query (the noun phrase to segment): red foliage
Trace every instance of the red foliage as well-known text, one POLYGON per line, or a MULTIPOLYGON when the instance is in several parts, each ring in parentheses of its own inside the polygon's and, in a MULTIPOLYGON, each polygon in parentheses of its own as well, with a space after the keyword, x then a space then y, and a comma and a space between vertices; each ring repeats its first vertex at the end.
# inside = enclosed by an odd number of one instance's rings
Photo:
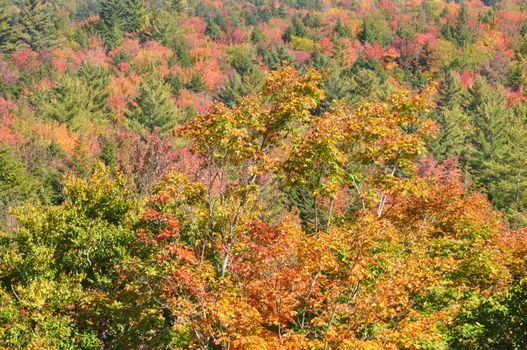
POLYGON ((461 81, 464 87, 467 88, 471 86, 474 82, 474 78, 473 74, 466 70, 461 74, 461 81))
POLYGON ((15 52, 12 56, 11 59, 14 65, 18 68, 22 70, 28 70, 33 71, 39 68, 41 64, 38 53, 29 48, 25 48, 15 52))
POLYGON ((23 135, 19 132, 12 129, 11 127, 14 122, 16 118, 14 113, 13 113, 15 106, 13 102, 5 100, 4 98, 0 97, 0 145, 4 143, 8 145, 13 146, 20 144, 24 141, 23 135))
POLYGON ((184 108, 193 107, 199 113, 206 113, 212 105, 212 98, 208 95, 204 93, 195 93, 190 91, 186 89, 180 90, 180 94, 177 100, 178 105, 184 108))
POLYGON ((376 42, 372 44, 366 42, 364 49, 364 56, 366 59, 375 58, 378 60, 381 60, 383 53, 382 46, 381 48, 380 43, 376 42))
POLYGON ((129 131, 122 131, 117 137, 119 150, 118 161, 121 171, 134 180, 139 191, 146 192, 158 180, 164 176, 171 168, 176 158, 176 154, 169 140, 166 136, 162 136, 156 131, 146 134, 143 140, 129 131))

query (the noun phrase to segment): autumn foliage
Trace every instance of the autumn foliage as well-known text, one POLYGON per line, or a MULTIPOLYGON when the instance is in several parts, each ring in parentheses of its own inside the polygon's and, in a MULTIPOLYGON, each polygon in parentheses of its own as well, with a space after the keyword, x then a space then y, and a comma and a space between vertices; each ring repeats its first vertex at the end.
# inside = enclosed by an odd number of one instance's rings
POLYGON ((527 349, 526 315, 527 131, 527 10, 522 0, 406 1, 381 0, 175 1, 114 0, 61 2, 40 0, 0 1, 0 349, 208 349, 212 350, 527 349))

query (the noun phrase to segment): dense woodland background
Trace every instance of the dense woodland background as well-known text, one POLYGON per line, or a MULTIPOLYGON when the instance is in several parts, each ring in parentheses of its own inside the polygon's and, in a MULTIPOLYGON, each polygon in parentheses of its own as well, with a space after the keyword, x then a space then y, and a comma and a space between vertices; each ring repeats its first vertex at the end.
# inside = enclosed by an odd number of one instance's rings
POLYGON ((527 349, 527 104, 527 2, 521 0, 73 0, 0 0, 0 349, 327 349, 527 349))

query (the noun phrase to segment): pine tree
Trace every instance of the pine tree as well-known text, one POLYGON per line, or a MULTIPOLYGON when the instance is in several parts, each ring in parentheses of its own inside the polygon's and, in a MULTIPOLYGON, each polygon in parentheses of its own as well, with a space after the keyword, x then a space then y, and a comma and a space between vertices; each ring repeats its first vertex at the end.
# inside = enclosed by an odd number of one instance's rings
POLYGON ((468 117, 459 106, 453 106, 448 109, 441 109, 434 113, 433 117, 440 129, 436 138, 431 144, 430 148, 436 159, 440 161, 443 161, 449 158, 459 156, 463 154, 467 151, 466 142, 470 130, 468 117))
POLYGON ((229 106, 233 106, 243 95, 243 85, 241 76, 235 72, 227 81, 225 85, 220 90, 219 96, 222 102, 229 106))
POLYGON ((257 64, 256 52, 245 46, 235 46, 230 49, 228 53, 228 61, 231 67, 239 74, 243 76, 249 72, 251 68, 257 64))
POLYGON ((463 6, 459 12, 456 24, 446 23, 442 29, 441 32, 446 39, 451 41, 455 43, 458 47, 463 47, 471 43, 474 39, 474 35, 471 31, 466 25, 468 13, 466 7, 463 6))
POLYGON ((139 94, 135 100, 136 107, 132 108, 128 115, 131 121, 136 123, 152 131, 157 128, 162 132, 169 130, 179 121, 181 117, 174 103, 171 99, 171 90, 169 85, 165 83, 156 75, 149 75, 143 82, 139 90, 139 94))
POLYGON ((449 72, 445 73, 440 82, 439 86, 437 102, 437 106, 442 109, 450 109, 460 104, 462 95, 462 91, 460 79, 455 76, 450 70, 449 72))
POLYGON ((325 100, 321 102, 321 109, 325 110, 330 106, 333 101, 340 100, 348 103, 352 102, 353 97, 352 94, 352 87, 348 77, 346 77, 342 69, 335 66, 330 72, 330 73, 325 80, 324 83, 325 100))
POLYGON ((52 47, 56 45, 57 39, 56 29, 53 22, 53 16, 51 10, 51 4, 43 0, 20 0, 18 3, 19 12, 17 15, 17 21, 20 26, 20 40, 36 51, 40 51, 52 47))
POLYGON ((287 27, 282 36, 282 38, 285 42, 289 42, 291 41, 293 36, 300 37, 307 37, 308 35, 308 30, 299 16, 296 16, 292 18, 291 24, 287 27))
POLYGON ((504 96, 498 89, 489 85, 483 80, 478 80, 468 92, 465 107, 466 113, 470 116, 473 132, 469 139, 471 148, 467 153, 465 163, 477 187, 485 191, 494 205, 500 209, 508 208, 513 202, 514 183, 517 179, 515 165, 511 160, 514 156, 514 149, 512 145, 511 133, 513 128, 511 111, 507 108, 504 96))
POLYGON ((441 161, 451 157, 464 156, 467 150, 466 142, 470 131, 470 122, 469 118, 460 105, 462 97, 461 83, 457 77, 451 72, 446 72, 440 81, 438 94, 436 102, 437 108, 432 115, 432 119, 437 123, 440 129, 436 139, 430 144, 430 149, 436 158, 441 161))
POLYGON ((360 69, 357 73, 352 76, 350 82, 350 91, 352 95, 350 101, 356 102, 363 98, 367 98, 376 99, 384 95, 387 91, 381 87, 384 85, 378 75, 373 71, 366 69, 360 69))
POLYGON ((123 5, 124 9, 123 13, 124 17, 124 31, 129 32, 139 33, 143 31, 148 23, 148 16, 149 14, 146 6, 144 0, 126 0, 123 5))
POLYGON ((263 48, 259 49, 259 53, 261 56, 263 61, 268 68, 273 69, 277 69, 285 62, 289 63, 294 61, 293 57, 290 55, 284 47, 280 46, 281 47, 263 48))
POLYGON ((143 0, 106 0, 101 3, 101 7, 99 15, 101 19, 98 30, 102 35, 109 46, 114 47, 119 43, 125 33, 133 32, 134 33, 141 33, 145 28, 148 22, 148 11, 143 0))
POLYGON ((0 53, 10 53, 16 50, 17 44, 17 36, 15 28, 13 24, 12 18, 12 14, 9 6, 6 0, 0 0, 0 53))
POLYGON ((340 38, 351 38, 353 37, 353 33, 350 27, 345 25, 342 21, 343 20, 339 19, 336 24, 333 30, 333 31, 339 39, 340 38))
POLYGON ((365 17, 362 26, 362 28, 358 36, 359 40, 364 43, 367 42, 372 44, 377 42, 384 46, 390 42, 393 35, 393 33, 388 23, 384 17, 378 13, 374 14, 370 14, 365 17))
POLYGON ((41 91, 37 91, 31 96, 30 100, 33 106, 39 111, 39 115, 59 122, 66 123, 70 126, 82 126, 86 120, 90 120, 90 115, 91 105, 89 97, 89 90, 82 80, 77 77, 68 75, 59 76, 55 81, 55 86, 51 89, 41 91))
POLYGON ((263 86, 265 79, 264 74, 255 66, 253 66, 246 75, 242 76, 236 72, 231 76, 225 85, 220 91, 219 96, 223 103, 229 106, 233 106, 241 97, 259 92, 263 86))
POLYGON ((527 144, 525 141, 527 138, 527 106, 519 104, 513 110, 511 123, 508 129, 510 140, 510 148, 509 165, 510 171, 509 175, 510 179, 507 184, 509 188, 507 190, 510 194, 508 201, 510 203, 507 209, 508 218, 512 226, 516 227, 520 226, 523 227, 527 224, 527 217, 525 212, 527 209, 527 144))
POLYGON ((109 93, 108 86, 110 79, 109 73, 104 67, 84 63, 79 69, 78 74, 88 88, 88 94, 90 102, 90 112, 101 117, 108 116, 110 113, 108 106, 108 101, 109 93))
POLYGON ((107 0, 101 2, 101 7, 99 15, 101 20, 98 29, 107 44, 111 47, 113 47, 117 45, 124 35, 124 31, 122 23, 123 9, 121 6, 122 3, 121 0, 107 0))
POLYGON ((27 172, 24 165, 14 157, 13 151, 5 146, 0 146, 0 219, 2 219, 6 209, 9 207, 29 198, 35 188, 34 184, 27 172))

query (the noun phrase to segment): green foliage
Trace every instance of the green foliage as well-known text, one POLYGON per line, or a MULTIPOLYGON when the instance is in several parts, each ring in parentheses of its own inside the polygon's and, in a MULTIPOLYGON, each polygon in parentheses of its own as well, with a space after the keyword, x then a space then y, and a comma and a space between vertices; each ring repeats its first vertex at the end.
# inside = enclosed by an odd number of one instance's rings
POLYGON ((162 132, 168 131, 179 121, 181 117, 179 112, 172 99, 170 86, 162 81, 159 77, 153 74, 145 78, 138 91, 138 95, 134 100, 134 104, 130 109, 127 115, 130 120, 151 131, 158 129, 162 132))
POLYGON ((460 0, 412 1, 244 0, 0 0, 0 349, 259 349, 527 349, 525 330, 525 282, 510 266, 524 271, 527 245, 522 239, 527 223, 527 26, 524 22, 527 6, 524 0, 483 0, 484 7, 460 0))
POLYGON ((52 12, 51 3, 43 0, 19 0, 17 4, 19 11, 16 17, 17 24, 20 26, 19 40, 26 45, 37 51, 50 48, 55 46, 57 42, 57 34, 52 16, 52 12))
POLYGON ((289 63, 293 62, 293 58, 287 51, 284 47, 280 46, 281 47, 272 47, 268 49, 260 49, 260 54, 265 65, 271 69, 277 69, 284 63, 289 63))
POLYGON ((248 73, 242 76, 236 72, 232 75, 226 83, 221 89, 219 95, 220 99, 227 105, 232 107, 244 96, 255 94, 260 91, 263 86, 265 79, 265 75, 259 70, 257 66, 253 66, 248 73))
POLYGON ((0 220, 4 220, 4 215, 7 208, 14 206, 33 196, 36 188, 35 183, 28 173, 23 163, 17 160, 12 150, 5 146, 0 146, 0 220))
POLYGON ((250 48, 241 44, 240 46, 235 46, 230 48, 227 59, 230 65, 239 75, 243 76, 249 73, 250 70, 257 64, 256 55, 254 51, 250 48))
POLYGON ((13 51, 17 48, 17 33, 15 28, 13 25, 13 14, 10 6, 7 0, 0 0, 0 52, 5 53, 9 53, 13 51))
POLYGON ((453 325, 449 330, 449 341, 451 348, 463 350, 523 349, 527 347, 527 333, 525 327, 527 308, 527 283, 523 280, 513 285, 508 291, 487 298, 475 299, 464 308, 456 317, 453 325))
POLYGON ((256 44, 263 41, 265 38, 265 37, 263 33, 258 27, 254 28, 251 34, 251 42, 254 44, 256 44))
POLYGON ((467 7, 462 7, 458 15, 457 22, 455 25, 448 23, 443 27, 441 31, 443 36, 448 40, 452 41, 459 47, 463 47, 473 42, 474 36, 470 29, 467 26, 467 7))
POLYGON ((333 29, 334 32, 338 38, 352 38, 353 34, 350 27, 345 25, 340 18, 333 29))
POLYGON ((430 148, 435 157, 440 161, 455 157, 464 154, 468 151, 467 143, 467 139, 470 134, 470 121, 468 117, 459 106, 454 106, 449 108, 440 110, 432 115, 432 117, 436 122, 440 129, 436 139, 431 143, 430 148))
POLYGON ((66 123, 74 129, 85 129, 90 122, 102 122, 107 114, 106 103, 106 93, 103 88, 98 90, 91 89, 90 86, 97 87, 102 81, 97 81, 97 77, 90 76, 89 72, 86 76, 77 76, 70 74, 59 75, 54 82, 55 86, 51 88, 47 88, 37 92, 31 96, 31 102, 38 110, 41 116, 60 122, 66 123))
POLYGON ((386 20, 380 13, 375 13, 373 14, 369 14, 364 18, 361 30, 359 33, 358 38, 363 43, 367 42, 371 44, 378 42, 383 46, 387 45, 391 39, 393 34, 388 22, 386 20))
POLYGON ((134 348, 157 344, 168 336, 161 308, 157 310, 153 301, 140 298, 134 286, 142 281, 135 282, 126 275, 141 266, 137 266, 137 254, 142 254, 142 248, 135 245, 135 235, 130 226, 136 221, 137 207, 121 177, 112 178, 103 167, 98 167, 91 180, 70 179, 66 186, 66 200, 62 205, 49 207, 26 206, 14 211, 19 226, 15 231, 0 234, 0 283, 0 344, 14 348, 22 348, 95 349, 106 348, 111 349, 134 348), (120 284, 127 280, 126 289, 120 284))
POLYGON ((293 47, 297 50, 302 51, 311 51, 315 50, 317 46, 314 42, 314 41, 308 38, 304 38, 295 36, 291 36, 291 43, 293 47))
POLYGON ((300 38, 309 36, 308 35, 308 30, 299 16, 296 16, 292 18, 291 24, 287 27, 282 36, 282 38, 286 43, 291 41, 294 37, 300 37, 300 38))
POLYGON ((99 15, 101 19, 98 26, 99 31, 109 46, 114 47, 121 41, 124 34, 132 32, 140 34, 145 28, 149 20, 148 18, 149 14, 148 10, 143 0, 108 0, 101 2, 99 15))
POLYGON ((108 86, 110 79, 109 71, 101 66, 93 65, 86 63, 79 68, 78 74, 84 82, 88 91, 88 98, 91 103, 90 108, 90 112, 98 117, 108 117, 110 113, 108 106, 108 99, 109 95, 108 86))
POLYGON ((526 162, 525 153, 521 139, 527 135, 525 120, 523 115, 516 117, 512 110, 508 108, 501 92, 484 81, 478 80, 468 92, 464 110, 470 117, 473 132, 469 135, 470 147, 465 156, 465 164, 473 179, 476 187, 483 189, 497 208, 516 211, 523 211, 527 204, 527 184, 524 180, 524 171, 526 162))

